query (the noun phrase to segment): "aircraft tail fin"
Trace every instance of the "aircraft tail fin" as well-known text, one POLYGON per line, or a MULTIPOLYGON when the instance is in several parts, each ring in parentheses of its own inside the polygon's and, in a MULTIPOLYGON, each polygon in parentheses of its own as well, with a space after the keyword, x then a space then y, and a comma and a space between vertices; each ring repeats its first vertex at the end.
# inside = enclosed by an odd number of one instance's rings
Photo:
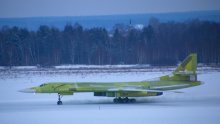
POLYGON ((168 76, 168 75, 160 77, 160 80, 175 80, 190 81, 197 81, 197 76, 196 72, 197 68, 197 54, 195 53, 190 54, 178 67, 177 67, 175 71, 174 71, 172 76, 168 76))
POLYGON ((174 72, 175 73, 185 72, 189 72, 195 74, 196 74, 197 64, 197 54, 193 53, 191 54, 178 66, 174 72))

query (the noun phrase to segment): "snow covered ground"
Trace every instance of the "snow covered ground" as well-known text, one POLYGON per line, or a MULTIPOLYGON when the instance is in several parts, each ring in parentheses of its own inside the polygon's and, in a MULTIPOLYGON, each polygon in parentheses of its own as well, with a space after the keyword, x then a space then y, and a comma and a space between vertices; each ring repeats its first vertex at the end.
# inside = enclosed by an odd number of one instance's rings
POLYGON ((54 69, 43 69, 37 70, 39 69, 27 68, 30 70, 26 70, 23 68, 17 68, 17 70, 9 70, 2 68, 0 71, 0 124, 19 124, 17 123, 25 124, 46 124, 51 123, 55 124, 66 123, 77 123, 94 124, 99 123, 103 124, 122 123, 136 124, 155 123, 165 124, 168 123, 197 123, 204 124, 208 123, 217 124, 220 122, 220 69, 199 68, 198 80, 204 81, 204 84, 200 86, 186 89, 178 90, 185 93, 166 93, 162 96, 143 98, 138 98, 137 103, 131 104, 112 104, 112 98, 98 97, 94 97, 92 93, 77 93, 72 96, 65 96, 62 98, 63 104, 62 106, 56 106, 57 94, 28 94, 17 92, 18 90, 34 86, 39 85, 45 82, 62 81, 69 82, 80 81, 84 82, 89 81, 104 82, 115 81, 113 82, 130 81, 136 81, 154 78, 162 75, 171 73, 173 68, 166 69, 151 68, 149 71, 141 68, 129 69, 125 68, 117 69, 120 71, 111 71, 114 69, 97 69, 96 71, 92 71, 93 69, 69 69, 65 67, 54 69), (60 68, 63 71, 59 71, 60 68))

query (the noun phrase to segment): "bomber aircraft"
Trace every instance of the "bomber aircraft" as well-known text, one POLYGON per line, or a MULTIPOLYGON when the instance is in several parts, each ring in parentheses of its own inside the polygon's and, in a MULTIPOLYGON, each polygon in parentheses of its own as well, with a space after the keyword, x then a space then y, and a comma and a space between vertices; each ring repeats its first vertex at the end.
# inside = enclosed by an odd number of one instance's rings
POLYGON ((163 92, 167 92, 169 90, 173 90, 191 87, 200 85, 202 81, 197 81, 197 75, 196 71, 197 67, 197 54, 193 53, 188 56, 172 73, 172 74, 159 77, 158 80, 151 80, 147 81, 147 80, 132 82, 108 82, 110 83, 104 82, 55 82, 45 83, 38 86, 21 90, 20 91, 20 92, 31 93, 56 93, 58 94, 58 98, 57 105, 62 105, 61 97, 65 95, 72 95, 77 92, 93 92, 95 97, 96 96, 113 97, 113 102, 116 103, 132 103, 137 101, 134 99, 129 99, 129 97, 142 97, 155 96, 159 96, 163 94, 163 92))

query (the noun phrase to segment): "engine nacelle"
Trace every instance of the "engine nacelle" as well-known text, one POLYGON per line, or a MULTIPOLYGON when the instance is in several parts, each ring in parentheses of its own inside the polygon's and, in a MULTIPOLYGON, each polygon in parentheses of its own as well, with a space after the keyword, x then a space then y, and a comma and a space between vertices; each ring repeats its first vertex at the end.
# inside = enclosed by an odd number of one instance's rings
POLYGON ((149 91, 151 92, 143 91, 134 91, 130 92, 94 92, 94 96, 99 96, 114 97, 139 97, 154 96, 158 96, 163 94, 163 92, 155 92, 149 91))

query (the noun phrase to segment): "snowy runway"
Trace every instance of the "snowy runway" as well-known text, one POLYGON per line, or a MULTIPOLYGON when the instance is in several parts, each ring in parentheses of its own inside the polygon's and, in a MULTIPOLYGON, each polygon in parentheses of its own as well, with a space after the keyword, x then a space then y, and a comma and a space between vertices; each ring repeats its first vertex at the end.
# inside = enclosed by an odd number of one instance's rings
POLYGON ((37 74, 29 73, 31 74, 22 73, 10 74, 6 76, 0 76, 1 92, 0 97, 1 98, 0 105, 0 123, 3 124, 5 123, 14 124, 20 123, 35 124, 41 123, 46 124, 51 123, 55 124, 66 123, 87 123, 91 124, 102 123, 132 123, 140 124, 147 123, 198 123, 202 124, 209 123, 218 124, 220 121, 220 72, 215 70, 211 71, 200 71, 197 79, 203 81, 205 84, 187 89, 179 90, 185 93, 166 93, 162 96, 143 98, 137 98, 137 103, 131 104, 112 104, 112 98, 100 97, 94 97, 92 93, 77 93, 72 96, 65 96, 62 98, 63 104, 62 106, 56 106, 57 94, 28 94, 16 92, 21 89, 38 85, 45 82, 60 81, 102 81, 106 82, 111 81, 119 82, 124 81, 135 81, 153 78, 166 74, 168 74, 172 71, 162 71, 148 72, 144 71, 140 72, 136 71, 127 72, 89 73, 55 73, 51 74, 45 73, 37 74))

